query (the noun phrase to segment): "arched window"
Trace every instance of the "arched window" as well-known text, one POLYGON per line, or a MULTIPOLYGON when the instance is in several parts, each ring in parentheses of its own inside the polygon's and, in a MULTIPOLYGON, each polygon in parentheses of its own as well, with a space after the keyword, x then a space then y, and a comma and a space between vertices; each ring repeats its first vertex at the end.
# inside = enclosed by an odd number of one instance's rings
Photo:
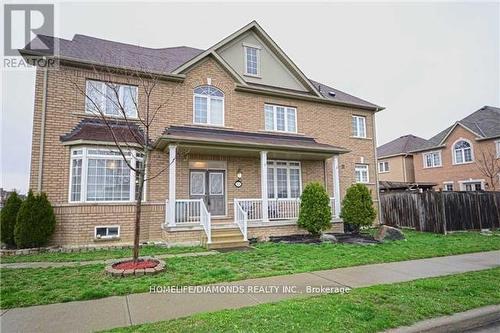
POLYGON ((224 95, 222 91, 212 86, 205 85, 207 86, 200 86, 194 89, 194 109, 193 122, 196 124, 204 124, 220 126, 224 126, 224 95))
POLYGON ((470 143, 464 140, 459 140, 461 141, 456 142, 453 148, 454 148, 454 162, 455 164, 459 164, 471 162, 473 161, 472 148, 470 143))

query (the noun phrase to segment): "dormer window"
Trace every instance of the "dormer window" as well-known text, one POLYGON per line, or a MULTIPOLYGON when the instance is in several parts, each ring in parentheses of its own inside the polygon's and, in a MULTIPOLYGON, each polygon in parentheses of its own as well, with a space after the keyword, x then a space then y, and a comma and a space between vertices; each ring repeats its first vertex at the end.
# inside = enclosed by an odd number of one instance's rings
POLYGON ((200 86, 194 89, 194 107, 193 122, 196 124, 200 124, 218 126, 224 126, 224 95, 222 91, 212 86, 207 85, 203 86, 200 86))
POLYGON ((260 48, 256 46, 244 45, 245 70, 245 75, 256 76, 260 76, 260 48))

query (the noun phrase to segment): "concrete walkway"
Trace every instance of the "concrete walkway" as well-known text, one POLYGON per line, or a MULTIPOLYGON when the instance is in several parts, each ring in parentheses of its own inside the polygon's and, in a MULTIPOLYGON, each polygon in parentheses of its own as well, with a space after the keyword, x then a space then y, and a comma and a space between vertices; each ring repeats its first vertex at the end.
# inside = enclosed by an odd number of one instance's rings
MULTIPOLYGON (((103 260, 80 261, 62 262, 30 262, 8 263, 0 264, 0 268, 5 269, 13 269, 36 268, 65 267, 69 267, 87 265, 101 264, 105 264, 112 261, 130 259, 130 258, 119 258, 103 260)), ((183 253, 175 254, 170 254, 150 255, 150 256, 161 259, 171 258, 178 257, 186 257, 203 256, 210 255, 219 254, 220 252, 213 250, 212 251, 196 252, 183 253)))
POLYGON ((423 278, 454 274, 485 269, 500 266, 500 251, 486 252, 408 261, 361 266, 240 281, 203 286, 207 288, 241 288, 232 293, 146 293, 84 301, 19 308, 3 311, 0 318, 0 326, 3 332, 87 332, 171 319, 187 316, 197 313, 244 307, 296 297, 308 296, 329 291, 318 288, 342 288, 347 286, 353 288, 382 284, 400 282, 423 278))

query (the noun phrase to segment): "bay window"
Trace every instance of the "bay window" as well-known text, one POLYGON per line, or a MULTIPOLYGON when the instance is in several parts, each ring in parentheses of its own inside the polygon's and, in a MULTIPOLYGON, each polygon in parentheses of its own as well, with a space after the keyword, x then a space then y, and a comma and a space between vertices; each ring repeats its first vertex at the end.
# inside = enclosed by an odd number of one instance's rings
POLYGON ((124 117, 123 112, 126 117, 137 118, 137 86, 128 85, 92 80, 86 80, 86 112, 99 115, 102 114, 107 116, 124 117))
POLYGON ((288 132, 296 133, 297 129, 296 108, 276 105, 266 104, 265 107, 265 129, 269 131, 273 131, 288 132))
MULTIPOLYGON (((128 202, 135 201, 138 185, 138 178, 133 170, 129 168, 123 157, 119 151, 115 149, 88 147, 81 147, 72 149, 71 156, 70 185, 69 202, 128 202)), ((135 168, 140 167, 143 160, 142 154, 134 151, 124 151, 124 154, 130 164, 135 168)))
POLYGON ((224 126, 224 93, 215 87, 206 85, 207 86, 201 86, 194 89, 194 109, 193 122, 196 124, 200 124, 220 126, 224 126))
POLYGON ((268 161, 268 175, 267 179, 268 183, 268 198, 272 199, 287 198, 299 198, 301 194, 301 175, 300 162, 288 161, 268 161))

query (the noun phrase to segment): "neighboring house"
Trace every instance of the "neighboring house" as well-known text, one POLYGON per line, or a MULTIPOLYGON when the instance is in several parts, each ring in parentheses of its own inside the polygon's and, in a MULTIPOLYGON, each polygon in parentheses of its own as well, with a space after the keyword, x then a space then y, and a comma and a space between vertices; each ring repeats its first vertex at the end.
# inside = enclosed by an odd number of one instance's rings
POLYGON ((378 170, 379 181, 414 183, 415 182, 413 154, 409 152, 414 150, 427 143, 427 140, 410 134, 391 141, 377 148, 378 170))
MULTIPOLYGON (((300 233, 296 225, 299 207, 298 199, 306 183, 317 181, 324 185, 332 198, 332 230, 343 231, 339 216, 341 198, 348 187, 355 182, 365 183, 372 191, 374 200, 378 201, 374 137, 375 114, 381 107, 307 78, 256 22, 252 22, 206 50, 184 47, 151 49, 80 35, 68 40, 39 35, 34 41, 50 45, 59 42, 59 70, 37 69, 30 188, 46 192, 55 209, 58 222, 53 244, 91 244, 95 242, 131 242, 133 238, 135 177, 115 151, 110 135, 102 121, 92 117, 84 98, 72 89, 68 79, 75 79, 84 90, 97 77, 89 65, 101 64, 116 67, 137 68, 140 62, 148 70, 162 75, 157 97, 176 92, 163 109, 153 128, 156 148, 152 153, 150 167, 156 171, 166 168, 165 173, 147 182, 142 213, 141 241, 155 240, 194 244, 207 241, 206 218, 214 243, 230 246, 243 244, 247 238, 300 233), (232 239, 216 233, 229 228, 232 239), (248 229, 241 228, 247 215, 248 229)), ((111 79, 129 93, 137 94, 140 102, 142 93, 117 74, 111 79)), ((123 126, 125 135, 141 130, 139 123, 129 131, 117 119, 113 126, 123 126)), ((129 154, 140 163, 140 158, 131 147, 129 154)), ((27 58, 31 53, 28 47, 20 51, 27 58)), ((335 67, 327 67, 334 75, 335 67)), ((151 103, 160 103, 154 97, 151 103)))
POLYGON ((433 137, 419 148, 412 151, 414 155, 415 177, 417 181, 436 182, 438 188, 447 191, 466 191, 489 190, 493 189, 500 190, 500 175, 496 174, 492 184, 486 175, 480 171, 479 165, 493 162, 496 157, 496 166, 500 155, 500 109, 492 106, 485 106, 459 121, 433 137))

